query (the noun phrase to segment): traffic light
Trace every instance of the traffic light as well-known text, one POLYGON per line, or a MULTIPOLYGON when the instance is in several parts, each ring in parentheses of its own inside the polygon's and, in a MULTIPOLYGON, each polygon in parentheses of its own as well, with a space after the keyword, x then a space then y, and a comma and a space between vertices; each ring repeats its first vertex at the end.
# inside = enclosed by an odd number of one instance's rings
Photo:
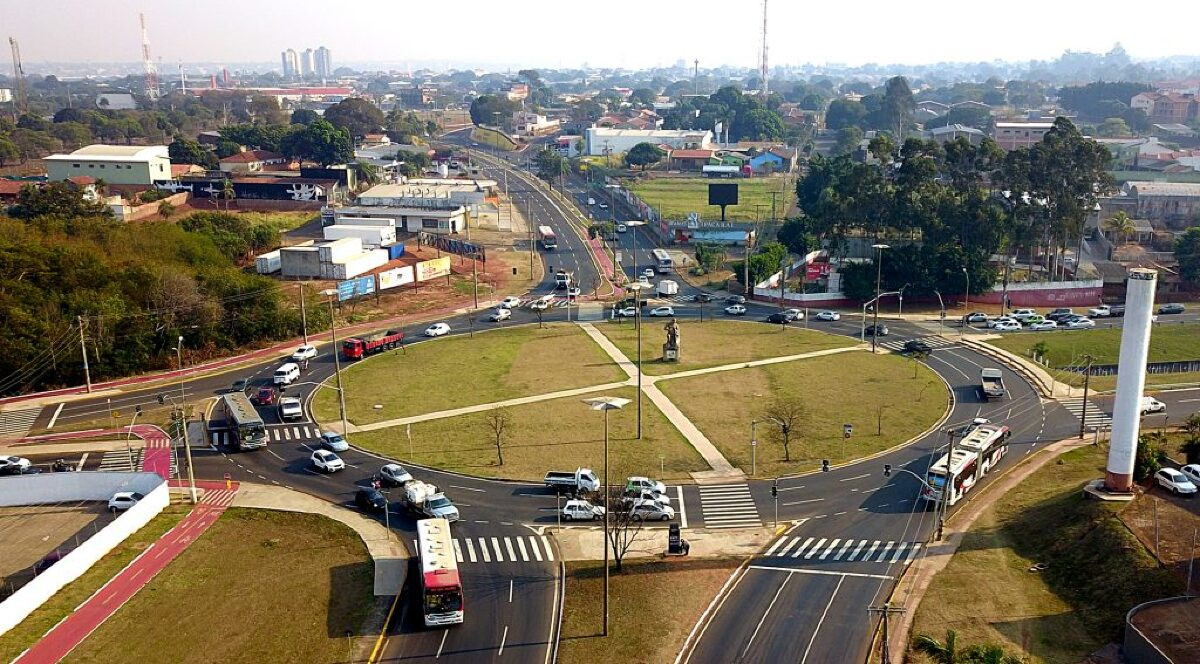
POLYGON ((773 484, 771 488, 771 494, 772 498, 777 498, 778 496, 778 489, 777 485, 773 484))
POLYGON ((890 477, 891 471, 891 464, 884 464, 884 476, 886 477, 890 477))
POLYGON ((830 463, 828 459, 823 459, 822 462, 822 472, 829 472, 830 468, 830 463))

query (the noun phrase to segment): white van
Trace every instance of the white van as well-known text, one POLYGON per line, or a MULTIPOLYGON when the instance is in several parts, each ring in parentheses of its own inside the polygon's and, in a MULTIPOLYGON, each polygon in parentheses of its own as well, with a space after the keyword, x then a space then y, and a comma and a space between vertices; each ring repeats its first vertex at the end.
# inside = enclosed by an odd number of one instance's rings
POLYGON ((300 367, 295 363, 289 362, 280 366, 275 372, 273 376, 273 383, 276 385, 286 385, 290 384, 299 378, 300 374, 300 367))
POLYGON ((1145 415, 1153 413, 1166 412, 1166 405, 1153 397, 1148 396, 1144 396, 1140 399, 1139 406, 1139 412, 1141 415, 1145 415))

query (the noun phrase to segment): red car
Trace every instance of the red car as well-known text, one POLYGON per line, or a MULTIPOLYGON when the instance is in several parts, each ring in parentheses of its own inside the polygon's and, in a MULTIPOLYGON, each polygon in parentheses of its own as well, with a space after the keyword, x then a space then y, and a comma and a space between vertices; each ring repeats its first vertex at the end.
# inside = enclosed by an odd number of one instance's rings
POLYGON ((276 388, 265 386, 259 389, 255 397, 255 400, 258 405, 267 406, 276 404, 278 395, 276 388))

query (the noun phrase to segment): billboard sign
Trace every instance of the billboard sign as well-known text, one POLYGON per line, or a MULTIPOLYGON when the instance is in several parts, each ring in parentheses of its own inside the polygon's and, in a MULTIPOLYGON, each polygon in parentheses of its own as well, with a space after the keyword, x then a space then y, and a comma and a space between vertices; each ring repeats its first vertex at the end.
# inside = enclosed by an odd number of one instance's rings
POLYGON ((810 263, 805 266, 806 270, 806 280, 811 281, 816 281, 829 275, 831 267, 829 263, 810 263))
POLYGON ((417 235, 419 244, 434 247, 444 252, 474 259, 486 263, 485 247, 446 236, 423 232, 417 235))
POLYGON ((404 266, 378 273, 379 290, 385 290, 412 283, 416 280, 413 266, 404 266))
POLYGON ((374 293, 376 289, 375 275, 367 275, 365 276, 339 282, 337 286, 338 298, 339 301, 345 301, 357 297, 374 293))
POLYGON ((427 281, 436 278, 449 275, 451 270, 450 257, 444 257, 423 261, 416 264, 416 280, 419 282, 427 281))

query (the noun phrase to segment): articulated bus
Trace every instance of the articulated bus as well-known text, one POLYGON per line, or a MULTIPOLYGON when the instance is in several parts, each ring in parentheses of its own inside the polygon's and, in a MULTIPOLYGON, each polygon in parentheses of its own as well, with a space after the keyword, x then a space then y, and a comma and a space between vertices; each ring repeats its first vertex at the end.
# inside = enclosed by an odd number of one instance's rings
POLYGON ((557 242, 556 235, 550 227, 542 225, 537 227, 540 242, 545 250, 554 250, 557 246, 557 242))
POLYGON ((1005 454, 1008 446, 1007 441, 1011 434, 1008 427, 992 424, 982 424, 971 431, 957 444, 957 448, 963 449, 976 453, 980 461, 977 469, 978 477, 982 477, 991 471, 1005 454))
POLYGON ((463 623, 463 593, 450 531, 450 523, 445 518, 422 519, 417 522, 418 554, 421 570, 422 610, 426 627, 463 623))
POLYGON ((654 249, 652 253, 656 267, 658 273, 669 273, 673 271, 673 262, 669 253, 662 249, 654 249))
POLYGON ((243 392, 238 391, 222 395, 221 404, 234 446, 243 451, 262 448, 267 445, 267 433, 263 420, 253 405, 243 392))
POLYGON ((953 453, 944 455, 928 470, 926 480, 927 486, 923 487, 921 495, 923 499, 936 506, 943 500, 943 494, 948 484, 950 490, 946 500, 948 505, 954 505, 976 484, 977 478, 978 455, 972 451, 956 448, 953 453))

